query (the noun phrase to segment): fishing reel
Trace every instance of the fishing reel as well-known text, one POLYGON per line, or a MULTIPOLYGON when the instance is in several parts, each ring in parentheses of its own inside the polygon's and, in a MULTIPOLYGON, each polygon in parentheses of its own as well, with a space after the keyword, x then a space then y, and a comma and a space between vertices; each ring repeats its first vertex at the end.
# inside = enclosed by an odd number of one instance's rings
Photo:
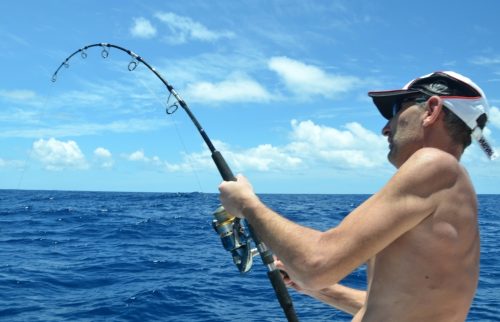
POLYGON ((234 264, 236 265, 240 273, 246 273, 251 269, 253 262, 253 257, 258 253, 256 248, 251 249, 252 240, 246 220, 238 218, 226 212, 223 206, 219 206, 213 214, 214 218, 212 222, 213 229, 219 234, 223 246, 227 251, 231 252, 234 264))

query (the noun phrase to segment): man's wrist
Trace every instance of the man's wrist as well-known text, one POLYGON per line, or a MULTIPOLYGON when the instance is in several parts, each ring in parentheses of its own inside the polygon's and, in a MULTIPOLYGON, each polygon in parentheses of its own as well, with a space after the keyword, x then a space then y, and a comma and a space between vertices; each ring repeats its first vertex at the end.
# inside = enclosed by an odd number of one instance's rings
POLYGON ((253 197, 247 199, 243 204, 241 210, 241 212, 245 218, 251 217, 256 213, 257 213, 259 208, 265 209, 266 207, 265 206, 256 195, 251 196, 253 197))

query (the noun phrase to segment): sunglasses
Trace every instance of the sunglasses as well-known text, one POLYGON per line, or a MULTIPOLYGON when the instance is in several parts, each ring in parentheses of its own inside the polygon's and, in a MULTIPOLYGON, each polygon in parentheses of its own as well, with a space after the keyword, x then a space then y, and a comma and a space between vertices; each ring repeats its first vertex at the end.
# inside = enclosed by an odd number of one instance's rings
POLYGON ((392 114, 391 118, 395 116, 402 108, 402 106, 406 103, 411 102, 417 104, 419 104, 427 101, 429 97, 427 96, 423 96, 419 95, 421 96, 414 96, 406 97, 396 101, 393 105, 392 110, 392 114))

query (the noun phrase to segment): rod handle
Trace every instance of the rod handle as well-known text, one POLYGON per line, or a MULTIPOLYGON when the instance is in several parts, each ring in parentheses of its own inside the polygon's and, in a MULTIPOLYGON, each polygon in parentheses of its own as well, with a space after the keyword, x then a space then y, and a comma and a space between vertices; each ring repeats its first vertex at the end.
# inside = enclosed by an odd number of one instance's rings
POLYGON ((273 287, 278 298, 278 300, 289 322, 297 322, 299 321, 296 314, 295 310, 293 306, 293 303, 287 289, 282 279, 281 274, 279 270, 275 269, 267 273, 273 287))
POLYGON ((215 149, 212 153, 212 158, 215 163, 218 170, 224 181, 236 181, 236 179, 228 165, 220 152, 216 150, 215 149))

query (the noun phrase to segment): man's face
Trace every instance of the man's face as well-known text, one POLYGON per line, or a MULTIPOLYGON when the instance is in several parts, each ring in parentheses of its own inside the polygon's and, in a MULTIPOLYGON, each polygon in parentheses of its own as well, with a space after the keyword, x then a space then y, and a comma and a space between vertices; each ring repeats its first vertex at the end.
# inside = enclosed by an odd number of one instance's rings
POLYGON ((422 124, 424 113, 424 109, 420 106, 418 104, 414 98, 401 103, 395 114, 388 122, 382 130, 382 134, 388 137, 389 147, 388 159, 397 169, 418 149, 422 147, 423 131, 422 124))

